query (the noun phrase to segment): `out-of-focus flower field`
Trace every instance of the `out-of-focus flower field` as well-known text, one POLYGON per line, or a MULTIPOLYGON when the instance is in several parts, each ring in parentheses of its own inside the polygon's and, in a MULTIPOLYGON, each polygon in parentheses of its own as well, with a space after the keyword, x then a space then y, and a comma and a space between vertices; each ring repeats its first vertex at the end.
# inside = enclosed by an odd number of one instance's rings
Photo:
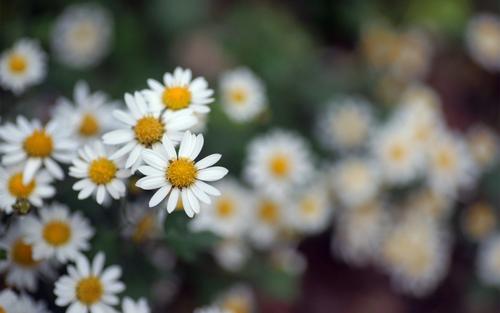
POLYGON ((215 0, 0 1, 0 313, 158 313, 162 312, 227 313, 380 313, 500 313, 500 2, 494 0, 215 1, 215 0))

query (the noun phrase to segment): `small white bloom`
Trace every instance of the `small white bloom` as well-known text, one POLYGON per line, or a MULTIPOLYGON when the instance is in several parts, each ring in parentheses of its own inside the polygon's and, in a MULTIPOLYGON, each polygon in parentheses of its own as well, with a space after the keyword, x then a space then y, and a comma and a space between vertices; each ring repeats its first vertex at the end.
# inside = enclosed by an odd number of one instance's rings
POLYGON ((450 216, 453 211, 454 207, 454 199, 451 198, 427 187, 424 187, 417 190, 411 192, 406 202, 406 207, 412 211, 419 212, 432 219, 438 220, 442 220, 450 216))
POLYGON ((122 313, 150 313, 150 309, 146 299, 142 298, 137 301, 133 301, 130 297, 125 297, 122 302, 122 313))
POLYGON ((483 201, 479 201, 470 205, 462 212, 461 221, 462 229, 467 238, 473 241, 477 241, 482 240, 490 236, 494 231, 499 221, 497 219, 495 209, 491 204, 483 201))
POLYGON ((126 188, 124 180, 131 175, 128 170, 124 169, 121 163, 111 159, 108 155, 112 154, 99 142, 94 142, 93 144, 87 145, 78 151, 79 157, 73 160, 73 165, 69 170, 69 175, 80 180, 73 185, 73 189, 79 192, 78 199, 83 199, 87 198, 94 193, 97 203, 103 204, 107 198, 108 193, 115 200, 125 196, 126 188))
POLYGON ((500 16, 488 13, 484 13, 473 17, 468 23, 466 33, 466 44, 472 59, 488 70, 495 71, 500 71, 500 16))
POLYGON ((274 199, 261 194, 258 194, 253 197, 256 199, 255 203, 254 216, 249 227, 248 232, 250 239, 257 248, 262 249, 268 249, 277 241, 279 233, 282 229, 286 220, 286 209, 288 206, 281 200, 274 199))
POLYGON ((482 125, 476 125, 467 131, 466 140, 473 157, 476 163, 481 170, 486 170, 498 163, 500 156, 500 140, 497 134, 491 129, 482 125))
POLYGON ((481 243, 478 254, 478 262, 477 262, 479 278, 486 284, 496 286, 500 286, 500 234, 496 233, 485 240, 481 243))
POLYGON ((223 294, 219 298, 216 302, 220 307, 228 313, 250 313, 255 311, 255 299, 252 290, 248 286, 244 285, 237 285, 232 287, 223 294))
POLYGON ((24 312, 37 313, 50 313, 50 312, 47 308, 45 303, 42 301, 36 301, 32 298, 29 296, 25 294, 20 294, 17 299, 16 307, 16 311, 13 312, 24 313, 24 312))
POLYGON ((0 83, 3 87, 12 91, 16 94, 22 93, 27 87, 40 83, 46 77, 46 55, 42 50, 38 42, 25 38, 17 41, 14 46, 0 55, 0 83))
POLYGON ((7 313, 17 313, 21 311, 18 308, 18 300, 17 296, 12 290, 8 289, 3 289, 5 290, 0 291, 0 312, 7 313))
POLYGON ((213 251, 213 255, 219 266, 225 270, 231 272, 235 272, 241 269, 244 265, 250 255, 250 250, 244 241, 239 238, 226 238, 218 243, 215 247, 213 251))
POLYGON ((152 239, 158 238, 162 234, 164 217, 161 213, 159 219, 157 210, 148 208, 147 204, 142 202, 137 202, 127 205, 124 215, 122 219, 124 237, 129 238, 136 243, 140 243, 152 239))

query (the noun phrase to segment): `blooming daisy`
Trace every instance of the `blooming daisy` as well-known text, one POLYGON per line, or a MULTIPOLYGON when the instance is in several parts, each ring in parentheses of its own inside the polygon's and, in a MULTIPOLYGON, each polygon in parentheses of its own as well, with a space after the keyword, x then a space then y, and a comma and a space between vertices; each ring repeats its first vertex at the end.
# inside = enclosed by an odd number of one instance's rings
POLYGON ((248 224, 248 220, 251 208, 251 199, 247 197, 248 192, 233 179, 227 179, 214 185, 222 194, 215 199, 202 210, 198 216, 191 221, 191 228, 196 231, 208 230, 223 237, 239 237, 246 231, 248 224))
POLYGON ((419 212, 433 219, 439 220, 446 217, 450 216, 452 212, 454 202, 453 199, 437 192, 428 187, 424 187, 412 192, 409 196, 406 203, 406 207, 410 210, 419 212))
POLYGON ((245 122, 253 119, 267 107, 267 103, 265 87, 262 82, 252 71, 247 68, 238 68, 222 74, 219 82, 222 100, 222 106, 225 113, 233 120, 237 122, 245 122))
POLYGON ((79 191, 78 199, 83 199, 88 198, 91 194, 95 194, 96 202, 102 205, 106 199, 108 194, 115 200, 124 196, 126 191, 124 180, 130 175, 129 171, 123 168, 121 163, 111 159, 109 156, 110 154, 100 142, 95 142, 85 146, 78 151, 79 157, 73 160, 73 165, 69 170, 69 175, 80 180, 73 185, 73 190, 79 191))
POLYGON ((50 313, 50 312, 47 308, 45 303, 42 301, 36 301, 32 298, 29 296, 25 294, 20 294, 17 299, 16 308, 15 312, 22 313, 26 312, 35 313, 50 313))
POLYGON ((149 149, 154 146, 161 145, 161 141, 165 137, 176 143, 181 140, 184 132, 196 124, 196 119, 193 115, 191 110, 172 111, 168 111, 161 114, 161 110, 156 110, 146 101, 141 93, 137 92, 132 96, 131 94, 125 94, 125 101, 128 108, 128 113, 117 109, 112 115, 123 124, 123 128, 112 131, 103 136, 103 143, 111 145, 119 145, 122 147, 110 157, 114 159, 128 155, 125 165, 126 169, 132 167, 132 173, 143 163, 142 157, 142 153, 145 149, 149 149))
POLYGON ((39 207, 43 204, 43 200, 52 197, 55 193, 55 188, 50 185, 52 178, 45 169, 37 172, 29 183, 23 183, 23 169, 19 165, 5 169, 0 166, 0 209, 8 213, 12 213, 12 207, 18 199, 27 199, 32 204, 39 207))
POLYGON ((212 253, 218 265, 226 271, 235 272, 241 269, 244 265, 248 258, 250 254, 249 248, 241 238, 226 238, 218 242, 214 249, 212 253))
POLYGON ((73 151, 76 144, 70 140, 69 132, 63 130, 58 123, 54 121, 50 121, 44 127, 37 119, 30 122, 23 116, 17 116, 17 126, 9 122, 0 128, 0 138, 5 142, 0 145, 0 152, 4 153, 2 159, 2 163, 6 166, 25 163, 22 180, 23 184, 28 184, 33 178, 38 170, 43 167, 56 179, 60 179, 64 178, 64 174, 63 170, 55 161, 65 163, 69 163, 73 157, 73 151))
POLYGON ((481 240, 488 237, 489 235, 493 233, 497 224, 497 218, 495 213, 495 209, 489 203, 483 202, 477 202, 465 208, 462 217, 462 228, 465 234, 469 239, 476 240, 481 240))
POLYGON ((65 129, 70 129, 73 138, 77 139, 79 144, 84 144, 94 140, 99 139, 103 132, 110 130, 115 127, 115 122, 111 115, 113 109, 116 103, 109 101, 107 95, 99 91, 92 93, 87 83, 83 81, 79 81, 75 86, 74 90, 73 101, 66 98, 59 99, 57 103, 53 114, 56 118, 59 124, 64 125, 65 129))
POLYGON ((421 80, 429 70, 433 53, 431 42, 426 33, 418 29, 411 29, 398 34, 389 59, 390 62, 388 70, 390 74, 404 81, 410 81, 421 80))
POLYGON ((472 59, 485 68, 492 71, 500 71, 500 16, 488 13, 484 13, 473 17, 468 23, 466 33, 466 44, 472 59))
POLYGON ((62 63, 70 67, 81 69, 91 67, 97 65, 108 54, 111 44, 113 32, 113 23, 112 18, 108 11, 101 6, 96 4, 77 4, 67 7, 59 17, 55 21, 51 34, 51 45, 57 59, 62 63))
POLYGON ((159 237, 162 233, 164 217, 158 218, 157 210, 149 209, 146 204, 141 202, 137 202, 129 205, 126 208, 125 214, 122 221, 123 227, 123 234, 126 238, 130 238, 134 243, 141 243, 145 241, 159 237))
POLYGON ((150 309, 146 299, 142 298, 141 298, 137 301, 133 301, 130 297, 125 297, 122 301, 122 313, 150 313, 150 309))
POLYGON ((498 162, 500 155, 500 141, 497 134, 493 130, 482 125, 477 125, 468 130, 466 138, 469 148, 476 163, 480 169, 484 170, 489 168, 498 162))
POLYGON ((46 56, 37 41, 24 38, 17 41, 12 48, 3 52, 0 56, 0 83, 3 87, 12 91, 16 94, 23 92, 28 87, 40 83, 44 78, 46 74, 46 56))
POLYGON ((496 286, 500 286, 500 234, 495 233, 481 243, 478 254, 478 259, 477 263, 478 269, 478 274, 481 280, 486 284, 496 286))
POLYGON ((221 154, 212 154, 195 163, 195 160, 201 151, 204 142, 203 135, 195 135, 187 131, 184 135, 180 144, 179 150, 177 153, 170 139, 164 138, 161 145, 157 145, 143 152, 142 157, 147 165, 139 167, 139 171, 146 176, 137 181, 136 185, 141 188, 147 190, 158 189, 149 201, 149 206, 152 207, 158 205, 163 200, 168 197, 168 202, 166 208, 168 213, 173 212, 177 205, 179 198, 182 200, 182 205, 187 215, 191 218, 200 211, 200 200, 208 205, 211 201, 208 195, 217 196, 221 193, 215 188, 203 181, 217 181, 224 177, 229 171, 221 166, 211 166, 221 159, 221 154))
POLYGON ((55 203, 39 210, 39 218, 31 215, 20 221, 20 227, 24 230, 26 242, 33 246, 33 258, 37 260, 55 257, 59 262, 64 263, 70 260, 75 260, 82 252, 90 248, 89 241, 94 232, 86 219, 78 212, 71 214, 67 206, 55 203))
POLYGON ((221 296, 219 298, 216 302, 220 307, 228 313, 251 313, 255 311, 255 301, 254 296, 252 290, 248 286, 242 285, 237 285, 232 287, 221 296))
POLYGON ((5 313, 16 313, 20 312, 17 307, 18 305, 18 301, 17 296, 12 290, 8 289, 3 289, 5 290, 0 291, 0 312, 5 313))
POLYGON ((373 116, 370 108, 371 104, 362 98, 354 96, 343 96, 332 100, 328 104, 328 108, 320 115, 317 129, 318 135, 324 146, 333 150, 338 150, 343 152, 359 148, 363 146, 368 138, 372 127, 373 116))
POLYGON ((121 275, 121 269, 117 264, 104 269, 105 257, 103 253, 99 252, 94 258, 91 265, 87 258, 81 255, 76 259, 76 265, 69 265, 67 269, 68 274, 59 278, 55 283, 55 287, 54 292, 56 296, 55 304, 62 307, 69 306, 66 312, 71 313, 85 313, 89 312, 96 313, 111 313, 116 311, 112 307, 118 304, 119 300, 116 294, 122 292, 125 288, 125 286, 119 279, 121 275))
POLYGON ((252 141, 249 146, 244 170, 247 181, 261 191, 266 193, 270 196, 277 197, 284 197, 293 187, 303 183, 313 174, 313 162, 306 142, 300 137, 292 133, 281 130, 276 130, 263 136, 257 138, 252 141))
POLYGON ((277 240, 279 233, 284 226, 285 218, 285 208, 287 207, 282 200, 279 201, 273 198, 268 197, 264 195, 255 195, 256 200, 254 204, 256 208, 251 211, 255 214, 248 230, 250 239, 258 249, 264 249, 269 248, 277 240))
POLYGON ((208 82, 202 77, 198 77, 193 80, 191 70, 177 67, 173 74, 169 73, 165 73, 163 77, 163 84, 150 78, 147 82, 150 89, 144 90, 144 94, 155 110, 159 111, 166 109, 172 111, 176 111, 189 108, 194 112, 203 114, 207 113, 211 110, 207 105, 213 102, 213 90, 208 88, 208 82))

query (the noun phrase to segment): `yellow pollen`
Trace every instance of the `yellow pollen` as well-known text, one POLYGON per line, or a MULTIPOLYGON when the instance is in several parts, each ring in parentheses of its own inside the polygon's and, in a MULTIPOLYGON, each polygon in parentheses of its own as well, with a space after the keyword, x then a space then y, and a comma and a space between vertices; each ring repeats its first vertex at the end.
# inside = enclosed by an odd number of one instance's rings
POLYGON ((91 162, 88 170, 88 174, 91 181, 98 185, 108 184, 110 182, 114 179, 117 171, 117 168, 114 162, 106 158, 100 158, 91 162))
POLYGON ((27 61, 25 57, 19 54, 14 53, 10 56, 9 61, 9 67, 12 72, 16 74, 20 74, 24 73, 27 67, 27 61))
POLYGON ((33 267, 39 263, 33 259, 32 250, 32 245, 26 243, 21 239, 17 239, 13 244, 11 248, 11 260, 18 265, 24 267, 33 267))
POLYGON ((79 128, 79 134, 85 137, 90 137, 94 136, 98 134, 100 130, 100 126, 95 116, 89 113, 86 113, 81 120, 79 128))
POLYGON ((172 110, 178 110, 186 108, 189 104, 191 100, 191 93, 187 87, 170 87, 172 88, 167 88, 163 91, 162 100, 165 107, 172 110))
POLYGON ((101 282, 99 278, 92 276, 86 278, 82 278, 77 284, 76 289, 76 296, 79 301, 85 305, 89 306, 101 300, 104 292, 104 289, 101 282))
POLYGON ((456 161, 455 157, 451 152, 447 150, 442 150, 436 157, 436 165, 440 168, 446 170, 450 170, 454 168, 456 163, 456 161))
POLYGON ((222 198, 217 201, 216 208, 217 213, 219 217, 226 218, 231 217, 234 213, 235 210, 233 201, 229 199, 225 198, 222 198))
POLYGON ((250 311, 250 306, 247 300, 242 297, 234 297, 227 299, 224 303, 223 308, 227 311, 231 313, 249 313, 250 311))
POLYGON ((301 208, 303 213, 307 215, 313 216, 317 214, 318 208, 317 204, 314 198, 310 197, 306 197, 308 198, 303 199, 301 203, 301 208))
POLYGON ((279 154, 275 156, 270 160, 269 164, 269 168, 272 173, 275 177, 282 178, 288 174, 290 169, 290 166, 288 157, 284 155, 279 154))
POLYGON ((143 242, 144 240, 148 238, 152 231, 154 227, 155 223, 155 219, 154 215, 150 214, 146 214, 140 219, 136 225, 136 226, 132 235, 132 240, 137 243, 143 242))
POLYGON ((496 219, 493 207, 492 207, 486 203, 476 203, 470 207, 466 213, 466 222, 465 227, 468 234, 475 239, 479 239, 483 238, 494 230, 496 226, 496 219))
POLYGON ((14 196, 16 198, 28 198, 36 187, 36 183, 35 180, 31 180, 27 185, 23 184, 22 180, 23 176, 22 173, 17 173, 13 175, 12 175, 10 179, 9 180, 8 187, 10 194, 14 196))
POLYGON ((54 220, 46 224, 43 230, 43 237, 50 245, 55 246, 59 246, 63 245, 67 243, 71 237, 71 229, 66 222, 54 220))
POLYGON ((138 142, 147 147, 151 147, 155 143, 160 141, 165 131, 164 125, 160 121, 160 120, 151 116, 147 116, 149 117, 144 117, 138 120, 134 128, 135 136, 138 142))
POLYGON ((52 154, 53 148, 53 141, 50 135, 47 134, 44 129, 36 130, 29 136, 24 140, 23 147, 25 151, 29 157, 38 157, 42 158, 47 157, 52 154))
POLYGON ((407 153, 407 152, 401 144, 396 144, 391 147, 389 152, 390 156, 391 159, 397 162, 400 161, 401 161, 406 157, 407 153))
POLYGON ((390 238, 386 244, 384 249, 384 253, 388 260, 395 265, 400 266, 410 274, 416 276, 423 272, 429 266, 431 259, 430 253, 426 247, 423 239, 418 239, 412 238, 410 234, 402 234, 404 235, 390 238))
POLYGON ((259 208, 259 216, 261 220, 266 222, 270 224, 275 224, 278 222, 279 216, 278 208, 274 202, 268 200, 264 200, 261 204, 259 208))
POLYGON ((0 313, 6 313, 6 310, 4 309, 2 305, 0 305, 0 313))
POLYGON ((166 176, 167 180, 171 183, 173 187, 180 188, 185 188, 191 186, 196 180, 197 174, 197 170, 193 162, 185 158, 180 158, 172 161, 166 171, 166 176))
POLYGON ((233 102, 237 104, 241 104, 246 101, 246 100, 248 97, 246 90, 245 90, 241 88, 235 88, 229 92, 229 97, 233 102))

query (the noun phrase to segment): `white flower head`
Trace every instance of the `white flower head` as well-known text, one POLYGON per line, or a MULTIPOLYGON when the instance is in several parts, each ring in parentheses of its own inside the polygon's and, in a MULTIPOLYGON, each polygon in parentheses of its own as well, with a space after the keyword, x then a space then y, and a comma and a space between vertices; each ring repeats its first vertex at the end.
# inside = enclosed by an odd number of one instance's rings
POLYGON ((140 300, 135 301, 128 297, 125 297, 122 301, 122 313, 150 313, 150 309, 146 299, 142 298, 138 299, 140 300))
POLYGON ((160 218, 158 218, 158 213, 156 209, 152 209, 147 206, 147 204, 141 201, 127 205, 122 221, 123 227, 123 236, 130 239, 136 243, 141 243, 147 240, 157 238, 162 234, 164 218, 164 215, 160 214, 160 218))
POLYGON ((3 52, 0 56, 0 83, 3 87, 12 91, 16 94, 22 93, 28 87, 39 83, 45 78, 46 72, 46 56, 38 42, 30 39, 23 38, 17 41, 13 47, 3 52))
POLYGON ((216 302, 225 312, 230 313, 250 313, 255 311, 255 299, 252 291, 249 286, 243 285, 235 285, 228 290, 223 293, 216 302))
POLYGON ((213 254, 214 257, 219 266, 225 270, 231 272, 235 272, 241 269, 244 265, 250 255, 250 250, 244 241, 240 238, 226 238, 222 240, 214 247, 213 254))
POLYGON ((16 308, 15 312, 21 313, 25 312, 36 313, 50 313, 50 312, 47 308, 45 303, 42 301, 37 301, 25 294, 20 294, 17 299, 16 308))
POLYGON ((125 285, 119 279, 121 275, 121 269, 117 264, 104 269, 105 257, 101 251, 94 258, 91 264, 87 258, 83 256, 78 257, 75 265, 69 265, 67 269, 68 274, 60 277, 55 283, 55 287, 54 292, 56 296, 55 304, 59 306, 64 307, 69 305, 67 312, 75 313, 102 312, 109 313, 116 312, 112 307, 119 303, 119 298, 115 295, 125 290, 125 285))
POLYGON ((126 192, 126 187, 124 180, 130 176, 130 172, 122 167, 122 163, 110 158, 111 153, 99 142, 97 141, 85 146, 78 151, 79 157, 73 160, 73 165, 69 170, 69 175, 80 180, 73 185, 74 190, 79 191, 78 199, 84 199, 95 193, 97 203, 102 204, 108 199, 107 194, 116 200, 124 196, 126 192))
POLYGON ((0 292, 0 312, 11 313, 16 313, 20 312, 18 309, 18 298, 16 294, 11 290, 7 288, 1 291, 0 292))
POLYGON ((490 204, 486 202, 482 201, 478 201, 466 207, 462 214, 461 220, 461 224, 463 231, 467 238, 471 240, 476 241, 482 240, 486 238, 494 232, 498 222, 495 212, 495 208, 490 204))
POLYGON ((222 106, 228 117, 237 122, 245 122, 253 119, 265 109, 267 105, 266 93, 264 84, 252 71, 247 68, 239 68, 223 73, 219 83, 222 100, 222 106))
POLYGON ((476 163, 481 170, 486 170, 498 163, 500 156, 500 140, 497 134, 491 129, 482 125, 476 125, 467 131, 466 140, 473 157, 476 163))
POLYGON ((163 77, 163 84, 153 79, 148 80, 149 89, 143 91, 146 98, 156 110, 160 111, 166 109, 172 111, 176 111, 189 108, 196 113, 207 114, 211 109, 207 106, 215 100, 212 98, 213 90, 208 88, 208 82, 202 77, 198 77, 192 80, 192 74, 191 70, 178 67, 172 73, 165 73, 163 77))
POLYGON ((143 151, 142 156, 146 165, 139 167, 139 171, 146 176, 137 181, 136 185, 140 188, 147 190, 158 189, 149 201, 149 206, 152 207, 157 205, 168 197, 168 201, 166 207, 167 212, 170 213, 174 211, 180 197, 184 210, 188 216, 192 217, 200 211, 200 201, 207 204, 211 203, 209 195, 215 196, 219 196, 221 192, 204 181, 216 181, 222 179, 229 171, 221 166, 212 166, 221 159, 221 154, 212 154, 195 163, 195 160, 201 152, 204 143, 203 134, 195 135, 187 131, 182 139, 178 153, 170 139, 164 138, 161 145, 157 145, 150 149, 143 151))
POLYGON ((253 197, 256 199, 254 203, 255 207, 252 211, 254 215, 248 228, 248 235, 252 243, 259 249, 269 249, 278 239, 279 233, 285 225, 286 219, 286 209, 288 206, 283 200, 269 197, 263 194, 257 194, 253 197))
POLYGON ((70 133, 64 130, 58 123, 53 120, 49 122, 44 126, 37 120, 28 121, 24 116, 17 116, 17 125, 10 123, 6 123, 0 130, 0 138, 5 142, 0 145, 0 152, 3 152, 2 163, 6 166, 10 166, 18 164, 24 164, 23 177, 23 183, 26 184, 30 182, 40 168, 45 168, 50 175, 57 179, 64 179, 64 174, 63 169, 55 161, 63 163, 69 163, 73 157, 73 152, 75 145, 69 137, 70 133))
POLYGON ((146 101, 141 93, 137 92, 133 96, 130 94, 125 94, 125 102, 128 108, 127 112, 119 110, 113 112, 114 117, 122 123, 123 127, 108 133, 103 136, 103 143, 110 145, 116 145, 121 147, 111 157, 114 159, 120 158, 128 154, 125 164, 125 168, 131 168, 134 173, 138 167, 143 164, 142 154, 145 149, 149 149, 160 144, 163 139, 167 138, 174 143, 178 143, 182 138, 184 132, 197 123, 196 118, 192 113, 191 109, 176 111, 169 111, 163 112, 160 110, 154 109, 150 103, 146 101))
POLYGON ((486 284, 494 286, 500 286, 500 234, 497 233, 492 235, 481 243, 478 254, 477 267, 479 278, 486 284))
POLYGON ((486 13, 485 13, 472 17, 467 26, 466 35, 466 45, 473 60, 488 70, 493 71, 500 71, 500 16, 486 13))
POLYGON ((89 241, 94 232, 89 223, 79 212, 71 213, 66 205, 55 203, 39 210, 39 218, 31 215, 20 221, 20 227, 24 230, 26 242, 33 246, 33 256, 34 260, 47 259, 54 257, 63 264, 69 260, 75 260, 82 252, 90 248, 89 241))
POLYGON ((62 63, 73 68, 82 69, 94 66, 100 63, 103 58, 108 54, 112 39, 113 31, 113 22, 110 13, 102 7, 96 4, 76 4, 66 8, 60 16, 56 20, 51 33, 51 45, 57 59, 62 63))

